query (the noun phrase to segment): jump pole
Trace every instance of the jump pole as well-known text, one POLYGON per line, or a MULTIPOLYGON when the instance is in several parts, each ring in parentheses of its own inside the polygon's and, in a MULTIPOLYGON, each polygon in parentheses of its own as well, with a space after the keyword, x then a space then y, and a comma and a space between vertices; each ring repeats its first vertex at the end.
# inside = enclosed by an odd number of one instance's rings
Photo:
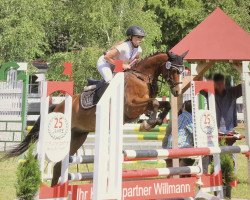
MULTIPOLYGON (((157 180, 133 181, 123 182, 122 185, 122 189, 120 189, 121 185, 118 184, 117 191, 117 192, 115 192, 109 196, 109 192, 110 192, 114 191, 114 187, 112 187, 108 186, 112 189, 108 191, 107 187, 102 186, 106 186, 108 182, 113 183, 113 184, 118 182, 113 181, 109 177, 113 178, 116 176, 110 175, 111 171, 114 174, 112 170, 113 169, 120 169, 121 164, 123 160, 119 157, 120 158, 115 161, 120 163, 119 164, 114 166, 116 166, 117 167, 109 168, 110 164, 104 163, 99 162, 99 167, 103 168, 102 172, 107 173, 106 178, 104 180, 104 185, 99 185, 106 189, 103 190, 103 195, 97 200, 102 199, 109 199, 113 197, 113 199, 119 199, 120 199, 121 195, 121 194, 119 196, 118 192, 123 194, 124 199, 136 199, 135 197, 129 198, 127 192, 130 188, 134 188, 139 187, 147 193, 148 190, 155 184, 176 184, 177 187, 177 182, 180 183, 188 183, 190 188, 192 184, 195 184, 197 181, 195 177, 189 178, 184 178, 172 180, 173 179, 167 180, 157 180), (104 194, 105 192, 108 194, 104 194), (117 197, 116 195, 118 195, 118 198, 117 197)), ((212 147, 210 147, 206 148, 204 147, 194 148, 202 151, 198 152, 203 155, 217 154, 222 153, 232 152, 234 153, 245 152, 249 151, 249 146, 234 147, 220 147, 220 148, 215 145, 212 147)), ((73 199, 82 199, 83 195, 83 191, 92 191, 91 189, 92 185, 79 185, 77 186, 68 186, 68 190, 71 194, 73 199)), ((183 157, 187 155, 183 152, 188 149, 178 149, 178 151, 174 149, 170 150, 168 150, 164 152, 166 156, 174 158, 174 156, 183 157), (180 150, 184 151, 182 152, 177 152, 180 150)), ((103 157, 104 154, 107 159, 106 155, 107 156, 112 156, 116 154, 116 151, 115 153, 110 151, 110 147, 101 152, 103 157)), ((210 182, 210 177, 204 179, 202 176, 202 181, 204 185, 204 189, 206 187, 211 187, 210 182)), ((122 136, 119 137, 116 137, 116 139, 112 141, 111 139, 113 145, 109 145, 113 148, 118 145, 114 145, 116 141, 121 142, 122 145, 122 136)), ((213 179, 219 183, 215 185, 217 189, 222 183, 220 178, 221 178, 219 174, 216 174, 217 179, 213 179)), ((110 109, 111 101, 112 103, 111 97, 108 97, 108 102, 110 102, 106 104, 110 109)), ((183 193, 183 196, 194 196, 194 193, 183 193)), ((110 136, 111 135, 111 131, 107 123, 104 127, 104 128, 108 128, 108 132, 110 136)), ((137 153, 132 152, 130 154, 132 158, 135 158, 137 153)), ((146 196, 149 198, 155 198, 156 193, 151 195, 153 196, 146 196)), ((120 171, 120 174, 117 173, 115 174, 119 176, 115 178, 117 178, 121 177, 122 171, 120 171)), ((126 177, 130 176, 131 177, 132 172, 128 172, 126 177)), ((141 172, 137 170, 135 171, 137 175, 132 175, 137 177, 139 176, 137 172, 141 172)), ((160 153, 162 158, 164 156, 163 151, 160 153)), ((168 174, 166 169, 165 169, 163 174, 168 174)), ((192 154, 193 156, 194 154, 194 149, 191 149, 192 154)), ((175 196, 168 195, 168 199, 175 196)), ((205 142, 210 142, 209 137, 205 142)), ((163 198, 167 197, 165 193, 162 197, 163 198)), ((99 143, 104 141, 99 139, 99 143)), ((109 163, 112 163, 112 161, 110 162, 110 157, 108 162, 109 163)), ((106 140, 104 144, 108 141, 108 139, 104 139, 106 140)), ((110 111, 105 109, 104 109, 104 111, 110 111)), ((212 126, 212 123, 208 125, 212 126)), ((117 119, 113 117, 112 119, 117 119)), ((192 188, 195 186, 196 185, 193 185, 192 188)), ((106 120, 109 121, 113 121, 111 120, 106 120)), ((94 177, 95 179, 95 174, 94 173, 94 177)), ((97 176, 96 176, 97 179, 99 177, 97 176)), ((113 101, 117 101, 117 99, 113 101)), ((105 119, 107 118, 103 118, 101 119, 105 119)), ((201 170, 200 166, 198 166, 201 170)), ((110 137, 109 135, 107 138, 110 137)), ((120 123, 117 124, 120 125, 120 123)), ((140 154, 142 154, 141 151, 140 154)), ((96 171, 93 172, 96 173, 96 171)), ((124 113, 119 113, 122 114, 124 113)), ((101 130, 100 128, 99 131, 101 130)), ((117 154, 120 155, 122 154, 117 154)), ((95 183, 94 186, 95 188, 95 183)), ((203 143, 204 144, 204 140, 203 143)))
MULTIPOLYGON (((248 145, 240 145, 238 146, 231 146, 209 147, 203 147, 191 148, 169 149, 147 150, 124 150, 123 153, 124 158, 124 162, 131 161, 148 160, 165 159, 186 158, 191 158, 199 156, 204 156, 216 154, 233 153, 241 153, 243 154, 249 152, 250 150, 248 145)), ((70 156, 69 159, 69 163, 74 164, 83 164, 94 163, 94 156, 92 155, 86 155, 84 156, 70 156)))
MULTIPOLYGON (((183 167, 159 168, 148 169, 128 170, 123 170, 122 174, 122 178, 125 179, 133 179, 159 177, 164 176, 165 179, 167 177, 165 176, 174 175, 186 175, 186 174, 190 175, 194 175, 200 173, 201 169, 197 166, 185 166, 187 167, 183 167)), ((93 178, 93 172, 87 172, 81 173, 77 172, 79 173, 69 173, 68 179, 74 181, 81 181, 92 180, 93 178)))

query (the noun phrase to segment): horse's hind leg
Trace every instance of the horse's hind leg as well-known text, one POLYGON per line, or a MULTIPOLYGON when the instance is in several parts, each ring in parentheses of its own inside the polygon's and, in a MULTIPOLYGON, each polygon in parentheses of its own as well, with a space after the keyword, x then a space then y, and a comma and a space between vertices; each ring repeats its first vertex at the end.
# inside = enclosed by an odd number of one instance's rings
MULTIPOLYGON (((86 139, 88 134, 87 132, 84 132, 78 129, 73 128, 71 132, 71 137, 70 152, 70 156, 74 155, 77 151, 82 145, 86 139)), ((55 186, 58 182, 59 178, 61 174, 61 162, 59 162, 54 165, 53 174, 53 176, 51 184, 51 186, 55 186)))

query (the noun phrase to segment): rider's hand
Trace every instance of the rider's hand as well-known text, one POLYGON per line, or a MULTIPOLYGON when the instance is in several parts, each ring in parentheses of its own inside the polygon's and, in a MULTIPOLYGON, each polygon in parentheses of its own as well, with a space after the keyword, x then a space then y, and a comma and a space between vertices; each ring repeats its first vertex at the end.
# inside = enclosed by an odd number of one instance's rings
POLYGON ((131 67, 135 65, 139 62, 139 59, 135 59, 129 64, 131 67))
POLYGON ((124 70, 126 70, 131 68, 131 66, 127 64, 123 64, 123 66, 122 66, 124 70))

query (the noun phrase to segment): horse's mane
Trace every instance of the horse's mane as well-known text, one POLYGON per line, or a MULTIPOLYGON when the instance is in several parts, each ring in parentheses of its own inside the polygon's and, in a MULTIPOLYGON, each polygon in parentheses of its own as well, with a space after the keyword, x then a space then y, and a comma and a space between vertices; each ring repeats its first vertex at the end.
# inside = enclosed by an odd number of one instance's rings
POLYGON ((154 52, 156 53, 152 53, 148 55, 143 59, 141 60, 144 60, 152 57, 159 54, 166 53, 164 52, 154 52))
POLYGON ((136 66, 140 64, 144 64, 142 63, 148 60, 148 59, 159 54, 165 53, 164 54, 167 52, 161 52, 157 51, 159 52, 155 52, 148 55, 144 58, 139 61, 136 65, 136 66))

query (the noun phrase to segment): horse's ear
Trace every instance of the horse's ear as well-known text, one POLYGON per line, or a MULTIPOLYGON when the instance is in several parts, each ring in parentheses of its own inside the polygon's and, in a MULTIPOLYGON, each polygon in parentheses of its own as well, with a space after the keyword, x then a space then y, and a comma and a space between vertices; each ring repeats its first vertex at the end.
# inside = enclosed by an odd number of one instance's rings
POLYGON ((188 50, 182 54, 181 57, 183 58, 188 54, 189 50, 188 50))

